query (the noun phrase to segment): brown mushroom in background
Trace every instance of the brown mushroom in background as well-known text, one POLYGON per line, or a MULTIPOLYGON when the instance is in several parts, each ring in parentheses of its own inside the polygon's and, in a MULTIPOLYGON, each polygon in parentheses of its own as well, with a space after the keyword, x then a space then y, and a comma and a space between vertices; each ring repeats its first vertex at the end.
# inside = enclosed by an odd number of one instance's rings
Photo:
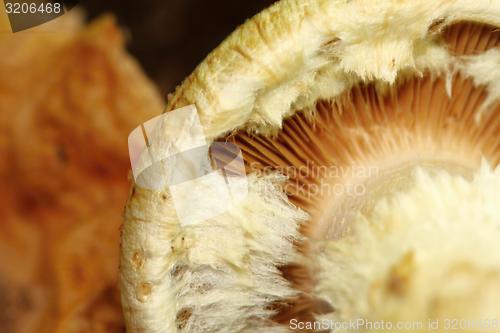
POLYGON ((5 78, 0 84, 0 126, 2 133, 0 140, 2 190, 0 236, 1 261, 0 274, 0 332, 124 332, 117 285, 119 230, 124 201, 128 191, 129 162, 126 141, 128 134, 137 124, 150 118, 163 110, 162 98, 134 60, 124 50, 124 40, 112 17, 104 17, 83 28, 79 13, 73 12, 44 26, 13 35, 4 35, 0 41, 0 77, 5 78))

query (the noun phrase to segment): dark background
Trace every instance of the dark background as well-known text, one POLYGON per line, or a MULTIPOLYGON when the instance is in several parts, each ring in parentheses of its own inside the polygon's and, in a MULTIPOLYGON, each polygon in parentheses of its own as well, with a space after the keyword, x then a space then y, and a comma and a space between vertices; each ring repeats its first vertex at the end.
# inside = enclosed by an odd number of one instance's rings
POLYGON ((204 58, 215 47, 240 24, 274 2, 274 0, 145 0, 141 1, 119 0, 83 0, 79 2, 86 10, 89 18, 94 18, 104 13, 113 13, 118 19, 119 24, 124 28, 128 38, 128 49, 140 62, 150 78, 154 80, 165 95, 173 90, 204 58))

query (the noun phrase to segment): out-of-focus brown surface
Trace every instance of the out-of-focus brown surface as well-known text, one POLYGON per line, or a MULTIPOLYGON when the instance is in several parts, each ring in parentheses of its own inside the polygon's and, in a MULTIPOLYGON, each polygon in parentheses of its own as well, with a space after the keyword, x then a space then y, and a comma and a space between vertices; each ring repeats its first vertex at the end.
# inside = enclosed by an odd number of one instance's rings
POLYGON ((128 172, 129 166, 126 141, 129 132, 137 125, 161 112, 163 105, 162 99, 136 63, 126 54, 121 33, 110 16, 103 18, 83 29, 70 17, 65 17, 66 23, 56 23, 52 32, 33 31, 11 36, 3 36, 0 40, 0 123, 1 135, 0 139, 2 192, 0 208, 0 332, 124 332, 117 286, 119 231, 122 209, 128 193, 128 172))

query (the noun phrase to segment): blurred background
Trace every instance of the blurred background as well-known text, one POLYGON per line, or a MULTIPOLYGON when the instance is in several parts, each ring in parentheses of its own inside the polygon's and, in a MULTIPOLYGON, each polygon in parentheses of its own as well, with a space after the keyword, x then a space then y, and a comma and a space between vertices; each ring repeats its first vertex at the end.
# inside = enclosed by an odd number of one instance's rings
MULTIPOLYGON (((128 134, 138 125, 162 112, 167 94, 173 90, 215 46, 240 24, 273 2, 269 0, 238 1, 228 0, 161 0, 137 1, 107 0, 80 1, 80 7, 41 26, 16 33, 0 32, 0 178, 0 333, 79 333, 124 332, 118 288, 119 235, 123 209, 129 190, 128 134)), ((5 13, 0 13, 0 27, 7 27, 5 13)))
POLYGON ((131 53, 140 61, 149 77, 153 79, 162 91, 169 92, 201 62, 205 56, 239 25, 274 2, 273 0, 234 1, 226 0, 159 0, 137 1, 110 0, 106 1, 92 0, 88 1, 84 0, 79 3, 85 8, 90 18, 96 18, 104 12, 111 12, 117 16, 119 24, 124 27, 129 40, 128 47, 131 53))

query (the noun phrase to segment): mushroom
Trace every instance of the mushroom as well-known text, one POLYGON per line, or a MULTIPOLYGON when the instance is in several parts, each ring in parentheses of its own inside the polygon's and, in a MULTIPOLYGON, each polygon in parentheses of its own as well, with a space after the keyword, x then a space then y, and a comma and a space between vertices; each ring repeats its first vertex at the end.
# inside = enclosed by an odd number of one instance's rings
MULTIPOLYGON (((172 188, 166 184, 155 189, 136 182, 126 205, 121 246, 121 288, 123 309, 129 332, 283 332, 291 330, 335 330, 334 324, 360 321, 354 331, 364 332, 383 322, 394 326, 378 328, 404 330, 397 324, 438 325, 437 331, 456 324, 464 331, 485 331, 500 318, 500 281, 499 136, 500 58, 500 1, 380 1, 282 0, 246 22, 217 47, 170 96, 166 116, 185 106, 195 105, 208 144, 219 141, 233 144, 243 151, 248 189, 245 198, 226 211, 197 222, 181 219, 172 188), (469 322, 446 322, 463 319, 469 322)), ((202 197, 204 207, 216 206, 222 199, 196 179, 188 182, 182 198, 189 203, 191 196, 202 197)), ((170 135, 160 125, 147 149, 158 156, 168 152, 161 135, 170 135)), ((172 172, 175 162, 154 175, 172 172)), ((418 332, 418 326, 404 328, 418 332)))

